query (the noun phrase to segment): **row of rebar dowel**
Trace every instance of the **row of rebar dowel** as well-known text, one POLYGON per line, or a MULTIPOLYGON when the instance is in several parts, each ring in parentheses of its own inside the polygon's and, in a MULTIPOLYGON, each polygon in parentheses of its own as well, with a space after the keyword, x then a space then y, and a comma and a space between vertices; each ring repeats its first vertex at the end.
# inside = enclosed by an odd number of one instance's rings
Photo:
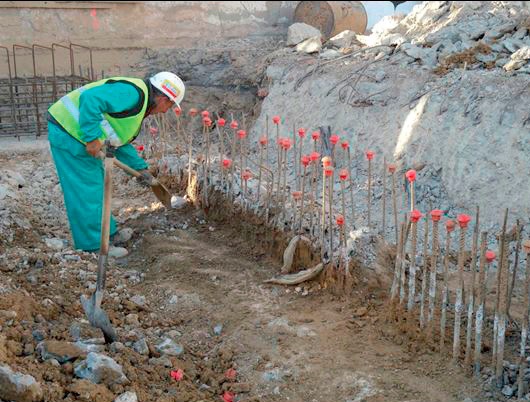
MULTIPOLYGON (((311 139, 306 139, 306 129, 292 127, 292 137, 280 136, 281 118, 275 115, 271 120, 276 129, 271 139, 268 117, 264 135, 258 139, 257 162, 251 157, 247 133, 232 116, 230 123, 217 115, 215 126, 220 155, 217 168, 211 154, 213 120, 209 112, 190 109, 188 114, 191 119, 202 122, 201 153, 196 159, 200 168, 194 175, 202 181, 202 203, 208 205, 208 189, 214 184, 213 175, 217 171, 221 188, 233 202, 236 191, 235 186, 238 178, 242 191, 241 201, 245 210, 254 203, 254 212, 263 213, 268 222, 283 229, 282 221, 287 219, 287 205, 289 198, 295 212, 289 228, 296 234, 302 234, 304 220, 308 223, 307 233, 320 243, 323 258, 334 267, 334 230, 339 232, 339 265, 344 265, 347 234, 347 226, 353 229, 356 216, 353 190, 352 159, 349 141, 341 141, 339 135, 331 135, 324 139, 322 130, 311 132, 311 139), (337 177, 340 185, 340 208, 334 206, 334 187, 337 177), (288 183, 288 158, 292 160, 295 179, 288 183), (249 191, 248 182, 257 178, 257 186, 253 200, 249 191), (304 143, 312 140, 312 152, 304 156, 303 150, 311 147, 304 143), (276 153, 276 164, 269 164, 271 151, 276 153), (324 150, 324 140, 329 140, 330 149, 324 150), (346 209, 346 197, 350 200, 351 211, 346 209), (252 171, 250 164, 257 168, 257 175, 252 171), (349 226, 346 216, 350 211, 349 226)), ((452 354, 453 361, 459 361, 464 343, 464 361, 479 376, 483 359, 482 350, 486 321, 489 271, 497 257, 495 252, 487 250, 488 232, 479 232, 479 210, 477 206, 470 254, 465 249, 466 234, 472 218, 464 214, 458 215, 456 221, 448 218, 445 222, 445 254, 440 247, 440 223, 445 212, 434 208, 427 217, 415 208, 415 190, 416 172, 410 169, 405 175, 409 191, 404 222, 399 224, 396 165, 383 160, 383 181, 381 233, 385 236, 387 224, 387 176, 391 177, 390 188, 396 247, 396 256, 390 298, 392 304, 406 306, 406 312, 401 318, 420 327, 432 342, 437 335, 438 350, 443 353, 447 343, 449 313, 453 312, 453 331, 452 354), (449 270, 453 233, 458 224, 459 230, 456 289, 450 289, 449 270), (423 251, 419 253, 418 240, 418 226, 423 217, 424 227, 423 251), (441 286, 437 282, 438 271, 442 272, 441 286), (465 279, 466 264, 471 278, 465 279), (424 260, 418 265, 420 255, 424 260), (422 284, 416 289, 417 280, 422 284)), ((524 371, 526 367, 526 346, 528 326, 530 271, 530 241, 522 241, 522 226, 517 222, 515 262, 510 276, 508 253, 513 236, 506 235, 508 211, 506 210, 499 240, 499 256, 493 285, 496 290, 493 302, 492 360, 497 386, 503 386, 506 330, 519 262, 521 246, 526 256, 523 285, 524 311, 521 327, 518 386, 519 398, 524 394, 524 371)), ((187 181, 190 189, 193 176, 193 154, 194 136, 184 134, 181 110, 176 110, 176 127, 163 118, 156 122, 168 138, 167 130, 176 131, 179 139, 185 143, 188 154, 187 181)), ((375 155, 374 151, 366 151, 367 170, 366 225, 372 229, 373 162, 375 155)), ((155 137, 159 129, 151 128, 151 134, 155 137)))

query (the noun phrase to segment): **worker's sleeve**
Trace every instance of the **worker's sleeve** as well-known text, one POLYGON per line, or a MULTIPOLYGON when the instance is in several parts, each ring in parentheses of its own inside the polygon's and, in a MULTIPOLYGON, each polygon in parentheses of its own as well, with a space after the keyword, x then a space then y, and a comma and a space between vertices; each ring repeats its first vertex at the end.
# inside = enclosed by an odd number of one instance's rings
POLYGON ((115 154, 118 159, 130 167, 136 170, 140 170, 147 169, 148 166, 145 160, 139 156, 136 150, 133 145, 129 144, 122 146, 117 149, 115 154))
POLYGON ((104 133, 101 129, 100 124, 103 118, 102 113, 117 113, 132 109, 139 101, 140 97, 136 89, 131 85, 123 83, 115 83, 111 84, 106 84, 86 90, 80 95, 79 118, 80 128, 83 135, 82 140, 87 143, 101 137, 104 133))

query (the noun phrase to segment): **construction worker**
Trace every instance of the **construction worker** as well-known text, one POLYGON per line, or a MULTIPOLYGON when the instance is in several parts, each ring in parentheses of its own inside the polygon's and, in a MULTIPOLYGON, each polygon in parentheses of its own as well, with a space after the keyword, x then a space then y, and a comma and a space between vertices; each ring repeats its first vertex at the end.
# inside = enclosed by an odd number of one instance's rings
MULTIPOLYGON (((148 170, 148 165, 138 154, 135 148, 130 144, 139 134, 143 120, 146 116, 167 112, 175 103, 179 108, 185 92, 185 85, 178 76, 170 72, 160 72, 145 80, 136 78, 118 77, 105 79, 88 84, 65 95, 48 109, 48 137, 53 158, 63 192, 66 209, 75 248, 88 251, 99 251, 103 193, 104 168, 101 160, 97 158, 105 140, 109 140, 112 146, 117 147, 116 158, 143 174, 143 184, 150 183, 152 178, 148 170)), ((110 232, 113 244, 119 236, 115 221, 112 217, 110 232)), ((109 255, 113 255, 112 246, 109 255)))

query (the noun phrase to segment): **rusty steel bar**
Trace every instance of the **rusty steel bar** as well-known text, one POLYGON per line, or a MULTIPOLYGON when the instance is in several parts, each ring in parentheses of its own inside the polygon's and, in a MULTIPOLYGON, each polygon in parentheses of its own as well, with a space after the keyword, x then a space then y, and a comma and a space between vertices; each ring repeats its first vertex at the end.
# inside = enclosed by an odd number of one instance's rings
POLYGON ((83 49, 88 50, 89 54, 90 64, 90 76, 88 77, 90 80, 94 80, 93 58, 92 52, 92 48, 78 44, 70 43, 70 47, 72 58, 72 65, 75 65, 74 60, 74 53, 73 48, 76 47, 83 49))
POLYGON ((423 263, 422 282, 420 298, 420 328, 424 329, 425 323, 425 296, 428 278, 427 272, 429 267, 428 256, 428 249, 429 227, 429 219, 426 215, 423 249, 423 263))
POLYGON ((472 339, 473 317, 475 299, 477 291, 476 276, 476 272, 477 252, 479 232, 480 214, 480 209, 477 205, 476 210, 476 217, 472 241, 472 258, 470 267, 471 275, 471 281, 468 287, 468 299, 467 322, 466 340, 465 361, 466 365, 471 364, 472 356, 472 339))
POLYGON ((477 303, 475 323, 475 339, 474 362, 474 371, 475 377, 479 378, 481 369, 481 360, 480 362, 482 345, 482 328, 485 315, 486 282, 487 280, 487 270, 488 266, 486 262, 487 232, 482 232, 481 235, 480 258, 479 267, 479 276, 477 292, 477 303))
POLYGON ((524 385, 524 375, 527 365, 527 361, 525 357, 527 339, 528 337, 528 328, 529 320, 528 313, 530 309, 530 300, 529 296, 530 284, 530 240, 526 240, 523 245, 523 250, 526 255, 526 265, 524 287, 523 296, 524 294, 524 311, 521 331, 520 354, 519 372, 518 381, 518 398, 521 400, 526 392, 524 385))
POLYGON ((461 317, 464 305, 463 295, 464 289, 464 271, 465 249, 465 237, 467 229, 467 223, 465 220, 466 215, 457 216, 460 227, 459 252, 458 257, 458 285, 456 293, 456 298, 454 310, 455 311, 454 324, 453 349, 453 357, 452 355, 453 363, 457 361, 460 355, 460 345, 461 317))

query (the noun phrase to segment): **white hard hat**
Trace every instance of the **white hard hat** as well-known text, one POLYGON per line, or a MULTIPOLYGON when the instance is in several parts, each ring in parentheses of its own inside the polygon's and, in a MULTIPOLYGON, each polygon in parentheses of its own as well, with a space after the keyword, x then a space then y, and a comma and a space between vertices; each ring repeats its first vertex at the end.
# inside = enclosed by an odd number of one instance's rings
POLYGON ((171 100, 180 108, 180 102, 183 100, 185 92, 185 86, 183 82, 176 74, 169 72, 159 72, 153 76, 149 79, 152 85, 158 89, 171 100))

